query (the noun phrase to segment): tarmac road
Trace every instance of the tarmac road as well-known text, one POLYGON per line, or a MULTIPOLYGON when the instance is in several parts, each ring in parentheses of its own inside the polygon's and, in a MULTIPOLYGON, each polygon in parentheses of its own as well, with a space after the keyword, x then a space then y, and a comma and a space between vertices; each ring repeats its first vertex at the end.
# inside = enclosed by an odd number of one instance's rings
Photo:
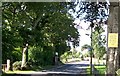
POLYGON ((87 76, 86 71, 86 69, 89 65, 89 61, 82 61, 80 62, 74 62, 65 64, 61 66, 56 67, 48 70, 38 71, 38 72, 24 73, 10 74, 4 76, 87 76))

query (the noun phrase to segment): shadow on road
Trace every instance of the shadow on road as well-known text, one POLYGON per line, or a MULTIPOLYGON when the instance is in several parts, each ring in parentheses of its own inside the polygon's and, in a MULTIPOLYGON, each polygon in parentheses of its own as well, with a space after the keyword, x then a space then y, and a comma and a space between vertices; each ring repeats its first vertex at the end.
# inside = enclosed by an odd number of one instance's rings
POLYGON ((63 65, 57 66, 53 68, 46 70, 36 72, 28 73, 21 73, 17 74, 19 73, 15 74, 6 74, 1 76, 89 76, 87 73, 87 69, 89 65, 89 61, 80 61, 82 62, 77 62, 67 63, 63 65))

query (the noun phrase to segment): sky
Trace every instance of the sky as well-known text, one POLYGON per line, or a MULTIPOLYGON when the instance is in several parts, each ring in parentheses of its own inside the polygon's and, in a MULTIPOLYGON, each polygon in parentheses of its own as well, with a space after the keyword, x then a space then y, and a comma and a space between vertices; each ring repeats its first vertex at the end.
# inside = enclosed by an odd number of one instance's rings
POLYGON ((86 44, 90 45, 91 44, 90 33, 91 35, 91 30, 89 29, 90 30, 85 30, 88 28, 89 24, 90 23, 86 23, 83 21, 79 21, 81 20, 77 19, 73 22, 75 23, 79 26, 75 27, 77 28, 80 35, 80 39, 79 46, 75 49, 78 51, 82 50, 81 49, 81 45, 82 46, 86 44), (87 35, 85 34, 89 34, 89 36, 87 35))
MULTIPOLYGON (((91 45, 91 38, 90 37, 91 33, 91 29, 87 30, 85 29, 89 29, 88 28, 90 24, 89 22, 79 21, 81 20, 77 19, 73 22, 77 25, 76 28, 77 28, 80 35, 80 39, 79 46, 75 48, 77 51, 81 51, 81 46, 85 45, 86 44, 91 45), (87 34, 89 35, 86 35, 87 34)), ((107 36, 107 25, 104 25, 103 27, 105 31, 106 32, 104 32, 101 34, 107 36)), ((70 48, 73 49, 73 47, 70 48)), ((72 47, 72 42, 71 45, 72 47)), ((106 39, 107 39, 107 38, 106 37, 106 39)))
MULTIPOLYGON (((70 12, 71 14, 75 19, 74 23, 78 26, 74 26, 77 28, 80 35, 80 40, 78 48, 77 46, 76 49, 77 51, 81 51, 81 46, 85 45, 86 44, 91 45, 91 37, 90 39, 91 33, 91 29, 87 30, 85 29, 89 29, 88 28, 90 24, 90 22, 85 22, 82 20, 80 19, 83 18, 86 14, 83 13, 82 17, 81 15, 81 18, 76 18, 77 14, 76 12, 73 13, 72 10, 69 10, 69 14, 70 12), (86 35, 87 34, 89 35, 86 35)), ((103 25, 105 26, 103 27, 105 31, 105 32, 101 34, 106 36, 106 41, 107 39, 107 25, 103 25)), ((77 11, 79 10, 79 5, 80 3, 75 7, 75 11, 77 11)), ((69 45, 71 45, 71 49, 73 49, 72 43, 69 45)), ((109 1, 107 0, 106 1, 108 4, 109 6, 109 1)), ((80 0, 78 1, 80 2, 82 0, 80 0)))

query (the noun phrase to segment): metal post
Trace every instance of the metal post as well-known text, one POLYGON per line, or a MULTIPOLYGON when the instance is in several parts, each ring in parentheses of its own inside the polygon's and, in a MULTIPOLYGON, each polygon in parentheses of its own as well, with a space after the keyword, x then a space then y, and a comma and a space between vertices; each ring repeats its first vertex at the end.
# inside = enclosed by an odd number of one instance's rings
POLYGON ((92 28, 94 27, 94 23, 92 21, 90 25, 91 29, 91 45, 90 58, 90 75, 92 75, 92 49, 93 51, 92 44, 92 28))
POLYGON ((58 52, 55 52, 55 65, 58 65, 58 52))

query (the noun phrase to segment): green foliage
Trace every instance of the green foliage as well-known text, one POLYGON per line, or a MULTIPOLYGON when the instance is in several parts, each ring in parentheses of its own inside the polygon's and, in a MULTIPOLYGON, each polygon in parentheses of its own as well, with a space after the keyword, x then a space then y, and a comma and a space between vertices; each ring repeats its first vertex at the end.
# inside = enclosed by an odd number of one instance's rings
POLYGON ((106 42, 105 37, 103 39, 101 33, 105 31, 103 30, 102 25, 101 27, 99 23, 98 25, 100 26, 96 26, 94 29, 94 32, 92 34, 92 43, 94 54, 95 57, 99 59, 102 57, 103 57, 104 53, 105 55, 106 49, 104 46, 106 42))
POLYGON ((90 51, 89 51, 84 54, 83 55, 84 59, 86 57, 90 57, 90 51))
POLYGON ((21 63, 23 62, 19 61, 15 61, 17 62, 14 62, 12 66, 13 66, 13 71, 17 70, 21 70, 21 63))
POLYGON ((60 60, 64 63, 68 61, 67 59, 72 58, 72 52, 68 52, 70 51, 66 52, 62 55, 60 56, 60 60))
POLYGON ((92 49, 92 47, 90 45, 86 44, 82 46, 81 49, 82 56, 83 58, 88 57, 90 56, 90 52, 92 49), (86 51, 87 50, 89 51, 86 51))
POLYGON ((63 63, 68 62, 68 59, 76 58, 80 58, 80 53, 79 52, 75 52, 74 50, 74 52, 68 51, 66 52, 60 56, 60 58, 63 63))
MULTIPOLYGON (((97 75, 104 76, 105 75, 106 67, 107 66, 99 65, 97 66, 93 66, 99 71, 97 75)), ((87 74, 90 74, 90 67, 87 67, 87 74)))
POLYGON ((13 62, 22 60, 21 56, 22 58, 22 53, 21 48, 16 48, 14 49, 16 50, 12 51, 12 55, 14 58, 13 62))
POLYGON ((79 58, 80 57, 80 53, 75 51, 72 52, 72 57, 75 58, 79 58))
POLYGON ((91 49, 91 46, 87 44, 86 44, 82 46, 81 48, 82 52, 84 49, 91 49))
POLYGON ((106 50, 104 46, 103 47, 95 48, 97 49, 93 51, 95 51, 94 56, 95 54, 95 57, 99 59, 103 57, 103 56, 106 52, 106 50))
POLYGON ((24 45, 28 43, 30 47, 28 49, 30 48, 29 56, 35 64, 36 61, 36 65, 38 63, 46 65, 47 64, 51 64, 52 62, 53 53, 57 51, 59 54, 60 55, 64 53, 68 48, 66 45, 66 40, 70 39, 68 38, 70 37, 76 39, 78 39, 78 32, 76 28, 74 26, 73 21, 67 13, 66 6, 67 6, 66 3, 55 2, 46 3, 48 2, 8 2, 4 2, 2 6, 2 21, 3 25, 2 30, 2 38, 3 44, 2 42, 3 52, 2 58, 4 64, 8 58, 9 59, 13 61, 20 60, 21 60, 21 53, 23 48, 24 48, 24 45), (14 49, 19 47, 22 48, 22 49, 18 50, 14 49), (37 47, 39 46, 40 48, 37 47), (21 50, 21 52, 19 51, 21 50), (40 57, 40 61, 39 59, 40 57), (70 30, 72 31, 69 31, 70 30), (31 49, 32 48, 34 49, 31 49), (17 59, 14 59, 15 58, 17 59), (51 63, 48 63, 49 62, 51 63))
POLYGON ((30 47, 29 52, 29 61, 33 62, 32 63, 32 64, 37 65, 44 65, 42 66, 47 65, 52 65, 53 61, 53 55, 54 57, 53 53, 54 49, 53 51, 51 47, 42 48, 44 47, 30 47))
POLYGON ((75 18, 79 18, 81 20, 90 21, 88 22, 93 22, 94 20, 101 19, 105 21, 107 20, 109 12, 108 13, 109 7, 107 3, 108 2, 100 2, 96 3, 98 2, 94 2, 90 1, 92 2, 80 1, 79 3, 79 1, 75 3, 73 2, 69 3, 69 7, 70 11, 69 11, 72 16, 75 18), (73 13, 77 15, 75 15, 73 16, 73 13), (79 10, 77 9, 79 6, 79 10))

